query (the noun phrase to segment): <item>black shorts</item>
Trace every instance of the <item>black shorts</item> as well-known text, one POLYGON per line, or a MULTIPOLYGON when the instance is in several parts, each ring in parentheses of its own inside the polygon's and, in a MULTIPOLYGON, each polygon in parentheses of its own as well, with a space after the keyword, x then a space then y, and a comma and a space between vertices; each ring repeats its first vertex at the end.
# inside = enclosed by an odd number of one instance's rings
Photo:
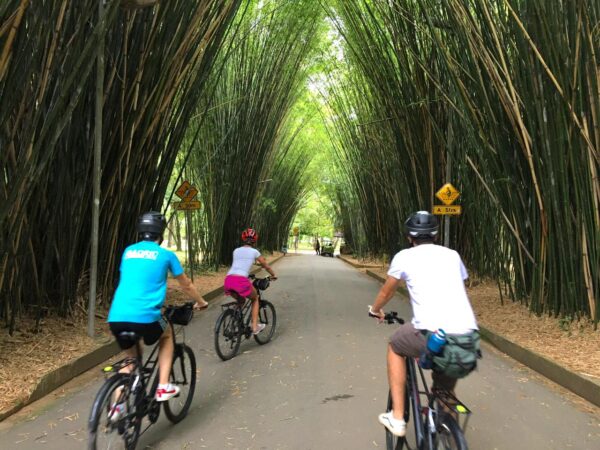
POLYGON ((119 337, 119 334, 123 332, 134 332, 143 339, 146 345, 153 345, 158 341, 163 332, 166 327, 166 322, 162 319, 158 321, 149 323, 121 322, 110 322, 109 326, 112 333, 115 337, 121 349, 125 350, 133 347, 135 343, 128 339, 123 339, 119 337))

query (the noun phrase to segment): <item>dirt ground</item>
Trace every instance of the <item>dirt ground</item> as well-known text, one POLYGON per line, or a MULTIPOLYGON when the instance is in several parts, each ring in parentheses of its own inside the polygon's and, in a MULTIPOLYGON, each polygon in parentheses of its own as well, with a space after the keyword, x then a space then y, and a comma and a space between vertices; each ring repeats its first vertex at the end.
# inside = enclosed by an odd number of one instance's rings
MULTIPOLYGON (((96 325, 96 340, 87 336, 87 316, 83 310, 77 316, 69 319, 48 316, 41 321, 39 329, 35 329, 35 321, 29 318, 22 318, 13 336, 9 336, 6 328, 0 329, 0 390, 4 393, 0 398, 0 414, 12 408, 19 403, 26 400, 35 388, 38 382, 44 375, 106 343, 112 339, 105 321, 107 311, 101 311, 97 314, 96 325)), ((228 268, 224 267, 217 272, 207 272, 196 274, 193 282, 202 295, 221 286, 228 268)), ((178 303, 188 301, 184 294, 180 291, 175 280, 169 280, 167 299, 167 303, 178 303)), ((269 262, 280 256, 280 252, 265 257, 269 262)))

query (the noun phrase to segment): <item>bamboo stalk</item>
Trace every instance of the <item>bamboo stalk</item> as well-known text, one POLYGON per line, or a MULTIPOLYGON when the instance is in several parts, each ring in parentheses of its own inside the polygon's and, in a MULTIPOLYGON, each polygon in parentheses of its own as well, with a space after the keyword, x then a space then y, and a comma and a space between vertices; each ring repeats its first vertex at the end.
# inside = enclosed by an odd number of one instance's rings
POLYGON ((8 65, 12 46, 16 37, 17 31, 21 24, 22 20, 29 5, 29 0, 22 0, 17 11, 10 30, 7 40, 4 45, 2 53, 0 56, 0 81, 4 78, 8 65))

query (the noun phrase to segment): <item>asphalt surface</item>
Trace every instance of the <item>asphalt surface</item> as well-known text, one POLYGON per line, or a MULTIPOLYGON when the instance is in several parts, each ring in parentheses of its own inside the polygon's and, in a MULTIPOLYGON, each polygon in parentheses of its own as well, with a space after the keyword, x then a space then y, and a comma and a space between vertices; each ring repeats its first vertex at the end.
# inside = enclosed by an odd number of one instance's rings
MULTIPOLYGON (((140 438, 138 448, 159 449, 332 449, 336 448, 359 449, 385 448, 384 431, 375 418, 384 410, 387 394, 385 358, 386 340, 394 327, 377 324, 367 317, 367 306, 374 298, 381 284, 336 259, 308 255, 289 256, 277 263, 276 270, 280 278, 263 295, 277 306, 278 327, 273 341, 263 347, 250 340, 243 341, 240 355, 225 363, 216 356, 213 345, 213 328, 223 299, 215 300, 206 312, 198 314, 186 331, 187 341, 195 351, 199 370, 195 398, 188 417, 178 425, 171 425, 164 416, 140 438)), ((510 359, 484 345, 484 357, 478 371, 459 383, 457 395, 473 412, 466 434, 470 449, 600 449, 600 415, 563 395, 560 390, 510 359)), ((0 425, 0 449, 80 449, 86 447, 86 423, 92 401, 102 381, 96 369, 0 425)), ((403 317, 410 317, 410 306, 398 297, 390 302, 387 309, 397 310, 403 317)))

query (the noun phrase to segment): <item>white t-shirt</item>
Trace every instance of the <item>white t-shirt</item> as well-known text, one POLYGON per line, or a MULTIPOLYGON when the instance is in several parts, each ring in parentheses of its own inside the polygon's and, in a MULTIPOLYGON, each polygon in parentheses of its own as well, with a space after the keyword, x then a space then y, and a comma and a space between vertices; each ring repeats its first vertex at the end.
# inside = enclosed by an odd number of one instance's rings
POLYGON ((237 275, 241 276, 248 277, 253 264, 257 258, 261 256, 260 252, 254 248, 248 246, 244 246, 238 248, 234 250, 233 255, 233 262, 231 267, 227 275, 237 275))
POLYGON ((458 253, 445 247, 433 244, 422 244, 399 252, 395 255, 389 268, 388 275, 400 280, 405 280, 410 296, 414 316, 411 322, 416 329, 423 329, 434 331, 440 328, 449 334, 462 334, 478 328, 475 317, 466 293, 464 282, 468 277, 466 269, 458 253))

